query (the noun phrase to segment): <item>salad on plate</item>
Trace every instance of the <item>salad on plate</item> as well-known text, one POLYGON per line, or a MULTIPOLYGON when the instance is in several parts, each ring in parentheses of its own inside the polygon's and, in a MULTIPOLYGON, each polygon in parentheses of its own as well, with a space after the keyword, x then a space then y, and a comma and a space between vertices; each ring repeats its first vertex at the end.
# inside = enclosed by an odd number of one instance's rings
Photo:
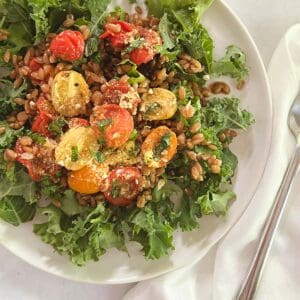
POLYGON ((82 266, 89 261, 96 261, 110 248, 127 251, 128 242, 137 242, 146 259, 157 259, 174 251, 173 238, 175 230, 190 231, 198 228, 198 220, 204 215, 224 216, 235 197, 232 186, 238 160, 229 147, 239 130, 246 130, 254 121, 252 114, 241 108, 239 99, 232 95, 232 86, 223 81, 224 76, 230 77, 238 89, 243 89, 248 71, 245 53, 235 45, 229 45, 222 58, 217 60, 213 58, 214 41, 200 21, 203 14, 214 1, 210 0, 161 1, 151 0, 146 1, 147 14, 133 1, 135 12, 131 15, 118 6, 108 11, 110 1, 102 0, 73 1, 55 0, 0 0, 0 218, 16 227, 25 222, 33 221, 33 231, 43 242, 52 246, 58 254, 67 254, 75 265, 82 266))

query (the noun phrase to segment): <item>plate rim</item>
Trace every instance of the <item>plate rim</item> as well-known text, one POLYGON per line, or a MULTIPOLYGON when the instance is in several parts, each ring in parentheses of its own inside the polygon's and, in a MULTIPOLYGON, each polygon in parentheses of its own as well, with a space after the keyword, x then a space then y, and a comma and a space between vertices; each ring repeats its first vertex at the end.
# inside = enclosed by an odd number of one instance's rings
MULTIPOLYGON (((49 274, 65 279, 80 283, 100 284, 107 284, 112 285, 133 283, 158 277, 178 270, 187 267, 191 267, 200 261, 203 257, 207 255, 211 248, 215 246, 235 225, 242 217, 252 201, 259 187, 259 183, 264 176, 269 159, 267 158, 261 171, 258 182, 251 195, 248 202, 240 216, 235 221, 224 233, 221 237, 212 242, 210 248, 205 250, 198 258, 193 258, 189 260, 182 266, 172 266, 163 270, 154 272, 150 272, 146 274, 139 274, 139 278, 133 277, 128 277, 123 280, 110 279, 104 280, 95 280, 88 278, 87 279, 75 278, 68 274, 64 274, 53 269, 49 270, 43 265, 38 264, 36 261, 31 261, 22 256, 19 252, 15 252, 9 245, 7 245, 0 240, 0 244, 11 253, 26 263, 49 274)), ((255 42, 247 28, 239 17, 229 5, 223 0, 216 0, 230 15, 233 20, 238 23, 239 26, 247 38, 253 49, 263 76, 266 94, 268 99, 264 99, 267 101, 270 108, 270 132, 268 138, 268 144, 266 154, 268 158, 271 148, 271 143, 273 136, 273 119, 274 113, 273 109, 272 96, 270 85, 267 73, 262 57, 255 42)))

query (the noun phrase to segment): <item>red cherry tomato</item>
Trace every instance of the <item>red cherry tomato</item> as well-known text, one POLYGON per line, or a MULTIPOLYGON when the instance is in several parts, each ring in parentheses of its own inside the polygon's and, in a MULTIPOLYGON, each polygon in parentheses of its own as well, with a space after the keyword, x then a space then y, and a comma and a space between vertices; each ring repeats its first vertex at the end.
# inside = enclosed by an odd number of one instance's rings
POLYGON ((95 107, 91 116, 90 121, 92 127, 99 136, 104 138, 106 146, 113 148, 117 148, 121 146, 128 141, 130 135, 134 128, 134 123, 133 118, 127 110, 122 108, 118 105, 114 104, 106 104, 95 107))
POLYGON ((151 30, 141 27, 138 28, 140 36, 144 38, 145 39, 145 43, 138 48, 129 53, 130 60, 137 64, 138 65, 145 63, 147 63, 153 59, 153 58, 157 53, 157 51, 155 47, 162 44, 162 40, 159 34, 155 31, 151 30))
POLYGON ((108 39, 113 47, 116 48, 124 48, 128 43, 132 37, 136 34, 137 30, 136 31, 135 26, 129 23, 122 21, 114 20, 112 21, 111 21, 105 25, 105 32, 101 35, 98 37, 101 39, 108 39))
POLYGON ((55 37, 51 42, 49 49, 53 54, 56 57, 66 61, 75 61, 81 58, 84 52, 84 49, 85 43, 82 35, 80 31, 65 30, 55 37))
POLYGON ((68 123, 69 128, 84 127, 90 126, 89 125, 89 121, 82 118, 71 118, 68 123))
POLYGON ((17 140, 16 145, 16 150, 17 156, 16 160, 20 163, 27 168, 29 174, 33 181, 39 181, 41 180, 41 176, 38 171, 34 168, 33 160, 32 159, 28 159, 22 158, 22 154, 25 153, 19 141, 20 140, 17 140))
POLYGON ((130 91, 130 87, 128 83, 124 81, 116 81, 108 85, 107 89, 104 92, 102 96, 102 101, 105 103, 110 103, 119 104, 120 100, 122 94, 125 94, 129 92, 130 91))
POLYGON ((109 174, 108 178, 109 182, 109 186, 108 190, 104 194, 107 201, 116 206, 126 206, 132 203, 132 202, 141 190, 142 186, 142 176, 139 170, 135 167, 131 167, 127 167, 119 168, 112 170, 109 174))
POLYGON ((52 135, 48 129, 48 126, 52 121, 55 117, 56 112, 49 101, 42 97, 40 97, 37 102, 37 108, 39 112, 39 113, 34 120, 32 126, 32 131, 35 132, 39 133, 45 136, 50 137, 52 135))
POLYGON ((146 63, 152 60, 155 54, 154 51, 146 47, 142 47, 144 48, 138 48, 130 52, 129 56, 131 61, 138 65, 145 63, 146 63))
POLYGON ((37 115, 32 124, 32 131, 40 134, 47 137, 51 137, 52 135, 50 131, 48 129, 48 125, 51 123, 52 119, 48 117, 45 113, 41 113, 37 115))

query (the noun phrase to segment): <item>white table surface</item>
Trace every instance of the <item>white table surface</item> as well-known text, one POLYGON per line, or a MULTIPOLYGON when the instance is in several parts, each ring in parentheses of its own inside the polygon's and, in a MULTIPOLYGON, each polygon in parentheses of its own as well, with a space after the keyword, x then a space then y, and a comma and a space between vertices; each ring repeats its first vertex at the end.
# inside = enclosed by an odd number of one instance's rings
MULTIPOLYGON (((100 300, 119 300, 132 285, 119 285, 115 286, 82 284, 62 279, 46 273, 30 266, 0 246, 0 300, 36 300, 68 299, 77 300, 87 299, 91 300, 95 299, 100 300)), ((292 25, 296 23, 300 23, 300 0, 242 0, 225 0, 234 10, 240 17, 249 30, 257 45, 260 51, 265 64, 267 65, 276 46, 284 32, 292 25)))

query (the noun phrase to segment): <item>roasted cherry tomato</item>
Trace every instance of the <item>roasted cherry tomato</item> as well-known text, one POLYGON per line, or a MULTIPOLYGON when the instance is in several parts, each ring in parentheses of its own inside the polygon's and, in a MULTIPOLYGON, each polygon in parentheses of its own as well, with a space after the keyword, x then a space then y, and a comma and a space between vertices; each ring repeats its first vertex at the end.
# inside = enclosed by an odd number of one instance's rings
POLYGON ((38 115, 35 118, 32 124, 32 131, 35 132, 39 133, 45 136, 50 137, 52 135, 48 129, 48 126, 52 121, 55 117, 55 111, 50 102, 44 98, 40 97, 37 102, 38 115))
POLYGON ((97 151, 99 147, 99 145, 97 141, 97 137, 93 129, 89 127, 73 127, 61 136, 60 141, 55 150, 55 157, 57 164, 65 167, 66 169, 74 171, 79 170, 88 165, 92 162, 93 158, 93 153, 97 151))
POLYGON ((130 60, 137 64, 138 65, 145 63, 147 63, 153 59, 153 58, 157 53, 156 46, 161 45, 162 41, 160 35, 155 31, 151 30, 141 27, 139 27, 139 35, 145 39, 145 43, 140 46, 140 47, 135 49, 129 53, 130 60))
POLYGON ((109 40, 111 45, 115 48, 124 48, 135 35, 136 35, 137 31, 134 25, 131 24, 123 21, 122 21, 115 20, 111 21, 105 25, 105 31, 101 36, 100 34, 100 39, 107 39, 109 40))
POLYGON ((59 58, 66 61, 75 61, 79 59, 83 56, 85 43, 82 35, 80 31, 65 30, 56 36, 51 42, 49 49, 55 57, 59 58))
POLYGON ((48 129, 48 125, 51 123, 52 119, 48 117, 45 113, 39 113, 35 118, 32 124, 32 131, 48 137, 51 137, 51 133, 48 129))
POLYGON ((100 106, 96 106, 93 110, 90 120, 92 127, 95 131, 99 137, 104 137, 105 145, 110 148, 117 148, 121 146, 126 143, 130 136, 130 135, 134 128, 133 118, 127 110, 122 108, 118 105, 114 104, 107 104, 100 106))
POLYGON ((142 176, 139 170, 135 167, 131 167, 127 166, 129 167, 117 168, 111 171, 108 177, 109 185, 108 190, 104 194, 105 198, 112 204, 116 206, 126 206, 130 204, 138 194, 141 190, 142 186, 142 176))
POLYGON ((98 165, 89 165, 79 170, 70 172, 68 176, 68 183, 70 188, 77 192, 84 194, 94 194, 101 191, 105 190, 107 186, 106 181, 106 175, 109 170, 108 166, 98 165))
POLYGON ((177 138, 175 133, 165 126, 161 126, 156 128, 151 130, 151 131, 148 135, 143 143, 141 148, 143 156, 144 161, 149 167, 154 168, 158 168, 163 167, 172 159, 175 154, 177 150, 177 138))
POLYGON ((89 125, 89 121, 85 119, 81 118, 71 118, 68 123, 69 128, 84 127, 88 127, 89 125))
POLYGON ((64 116, 71 117, 86 113, 86 106, 90 99, 90 95, 91 93, 87 84, 83 76, 79 73, 75 71, 71 70, 72 71, 62 71, 57 74, 54 79, 51 88, 51 95, 53 106, 57 112, 64 116))

